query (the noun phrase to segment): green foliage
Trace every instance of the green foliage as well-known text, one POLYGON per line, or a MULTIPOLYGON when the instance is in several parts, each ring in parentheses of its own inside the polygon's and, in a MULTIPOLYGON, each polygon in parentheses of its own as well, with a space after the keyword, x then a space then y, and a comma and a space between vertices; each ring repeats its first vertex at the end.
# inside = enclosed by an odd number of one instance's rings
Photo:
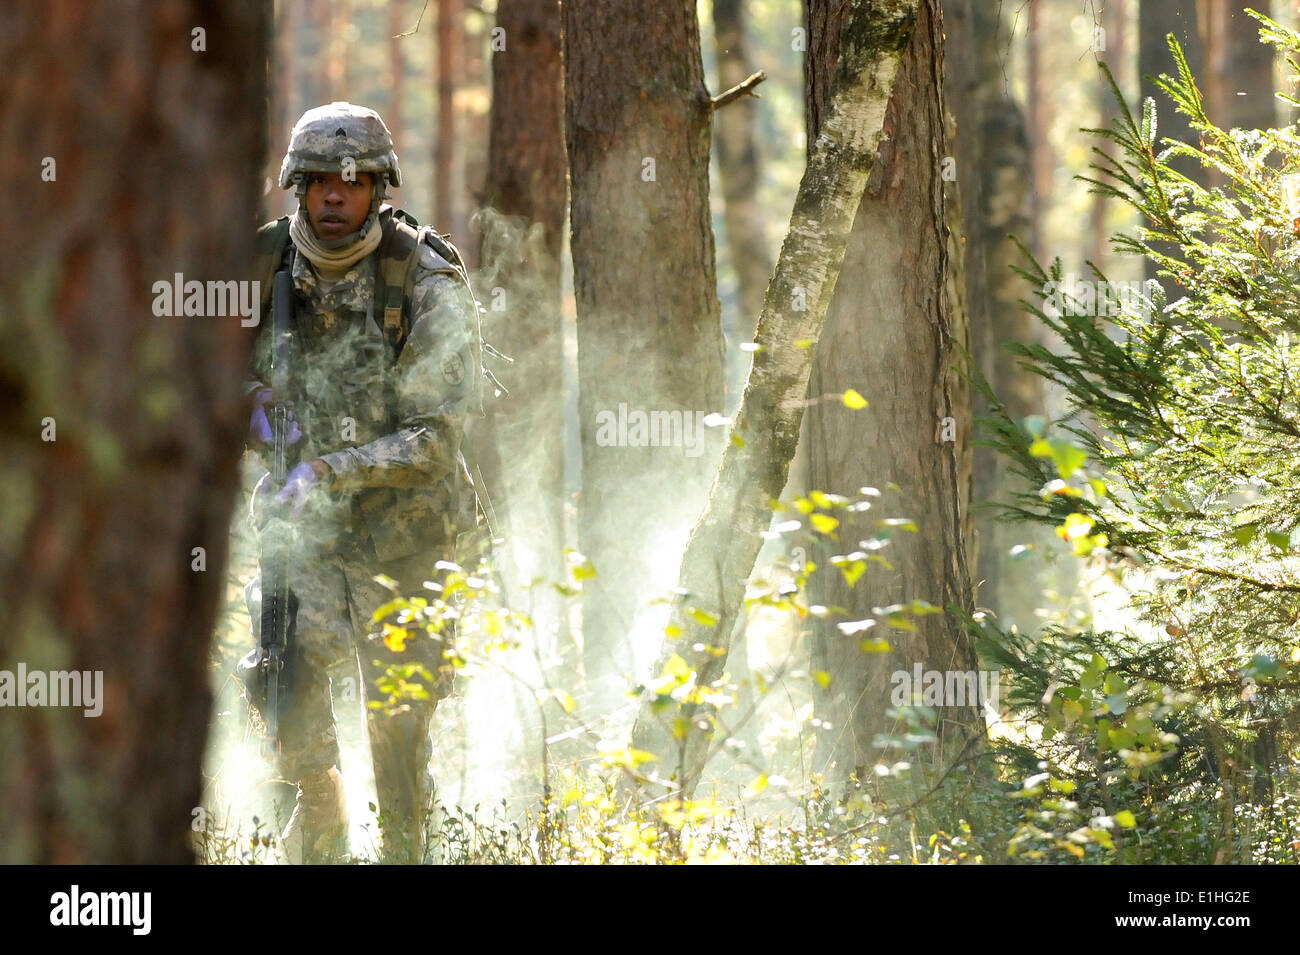
MULTIPOLYGON (((1135 116, 1103 65, 1120 113, 1111 128, 1088 131, 1115 144, 1114 158, 1097 148, 1091 190, 1128 204, 1141 218, 1137 234, 1116 236, 1113 247, 1154 261, 1161 281, 1119 293, 1093 262, 1087 283, 1070 282, 1059 258, 1045 269, 1026 252, 1027 308, 1043 324, 1054 344, 1011 344, 1026 368, 1061 387, 1070 408, 1058 421, 1011 422, 993 398, 994 414, 983 423, 989 440, 1036 489, 1004 504, 1006 516, 1046 524, 1106 571, 1133 616, 1124 633, 1054 626, 1032 637, 985 626, 982 650, 1014 675, 1008 701, 1014 714, 1042 728, 1041 736, 1004 747, 1008 758, 1070 788, 1068 801, 1053 796, 1052 826, 1030 812, 1018 832, 1017 850, 1047 852, 1054 845, 1083 860, 1098 844, 1062 832, 1087 804, 1118 821, 1108 837, 1151 862, 1151 846, 1164 840, 1177 861, 1239 859, 1238 842, 1260 814, 1292 824, 1291 753, 1299 739, 1300 569, 1291 543, 1300 518, 1300 396, 1296 381, 1300 321, 1300 140, 1294 127, 1266 130, 1221 129, 1209 117, 1180 48, 1170 37, 1177 75, 1160 77, 1159 85, 1199 137, 1195 144, 1162 139, 1153 100, 1135 116), (1167 841, 1180 816, 1209 822, 1208 842, 1190 840, 1186 851, 1167 841), (1205 187, 1170 165, 1180 156, 1197 161, 1213 184, 1205 187), (1140 851, 1119 835, 1131 820, 1152 837, 1140 851)), ((1295 71, 1300 36, 1256 15, 1295 71)))

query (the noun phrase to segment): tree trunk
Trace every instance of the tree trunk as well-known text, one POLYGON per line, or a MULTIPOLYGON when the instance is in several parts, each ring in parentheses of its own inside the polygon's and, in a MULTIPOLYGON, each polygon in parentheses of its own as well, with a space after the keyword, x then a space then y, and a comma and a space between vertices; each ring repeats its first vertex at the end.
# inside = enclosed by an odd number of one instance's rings
MULTIPOLYGON (((275 4, 274 57, 273 69, 276 78, 270 91, 269 127, 268 142, 274 146, 286 141, 296 118, 291 115, 294 92, 294 38, 301 25, 295 21, 301 16, 300 5, 290 0, 280 0, 275 4)), ((289 197, 276 187, 278 180, 281 158, 269 150, 264 163, 266 177, 273 186, 268 197, 268 219, 289 212, 289 197)))
MULTIPOLYGON (((1008 36, 1000 27, 998 7, 974 0, 956 0, 946 5, 945 26, 950 81, 945 86, 956 119, 955 172, 961 195, 967 306, 970 317, 972 357, 1015 421, 1045 410, 1041 379, 1019 368, 1005 346, 1009 341, 1037 342, 1035 322, 1017 303, 1024 296, 1023 282, 1009 267, 1020 259, 1010 234, 1029 240, 1032 228, 1032 209, 1024 184, 1030 180, 1030 155, 1024 117, 1003 81, 996 38, 1008 36)), ((1050 546, 1053 540, 976 509, 977 559, 970 562, 979 607, 992 609, 1000 625, 1032 629, 1042 591, 1032 573, 1011 570, 1009 552, 1016 544, 1035 537, 1041 546, 1050 546)), ((988 448, 976 447, 973 454, 974 502, 1005 501, 1021 481, 998 454, 988 448)), ((975 396, 975 417, 987 416, 990 409, 982 396, 975 396)))
MULTIPOLYGON (((845 269, 829 309, 813 367, 810 397, 834 396, 854 388, 871 404, 853 411, 838 401, 816 401, 809 410, 811 486, 824 491, 851 495, 859 486, 896 487, 873 511, 842 516, 841 543, 824 554, 809 555, 828 571, 811 577, 809 603, 846 608, 849 619, 880 617, 874 608, 922 600, 963 613, 973 611, 967 556, 970 522, 972 411, 969 389, 961 375, 960 349, 969 349, 967 320, 962 300, 961 250, 946 220, 960 221, 955 194, 945 201, 944 162, 949 155, 944 111, 942 25, 936 2, 923 0, 885 119, 883 144, 849 237, 845 269), (879 518, 911 518, 920 532, 894 534, 885 555, 893 570, 872 565, 854 587, 829 565, 828 556, 856 549, 855 540, 876 535, 879 518)), ((894 672, 976 669, 972 644, 956 616, 943 613, 917 617, 914 632, 886 632, 884 619, 870 635, 889 640, 890 652, 863 653, 858 636, 846 637, 828 617, 813 625, 813 667, 830 675, 829 686, 814 688, 814 710, 828 731, 819 732, 819 766, 835 782, 880 757, 872 739, 895 726, 886 715, 894 672)), ((809 3, 812 70, 825 76, 835 66, 838 51, 828 38, 838 36, 844 14, 829 0, 809 3)), ((964 741, 972 727, 982 726, 976 706, 943 709, 938 731, 941 743, 964 741)), ((814 98, 810 139, 819 134, 823 107, 814 98)))
POLYGON ((333 59, 331 53, 333 32, 333 12, 330 0, 307 0, 313 25, 316 52, 313 96, 309 100, 317 105, 329 103, 336 98, 331 87, 331 76, 333 59))
POLYGON ((329 84, 331 92, 330 100, 348 100, 352 95, 353 86, 352 82, 353 52, 354 42, 349 37, 349 28, 353 23, 353 0, 330 0, 330 18, 332 22, 328 37, 330 54, 328 58, 329 84))
POLYGON ((389 90, 389 101, 384 113, 385 122, 392 134, 398 156, 402 155, 405 136, 404 109, 406 66, 402 34, 410 28, 406 21, 407 11, 406 5, 395 0, 389 0, 387 11, 389 90))
MULTIPOLYGON (((833 94, 817 104, 823 119, 795 203, 790 225, 766 299, 756 334, 758 351, 706 510, 692 536, 682 564, 679 582, 687 596, 674 604, 673 623, 682 633, 664 655, 678 654, 697 673, 696 684, 704 687, 720 677, 726 664, 726 642, 742 609, 745 586, 772 515, 769 502, 782 494, 798 437, 812 362, 812 351, 799 343, 818 340, 844 263, 850 231, 877 154, 886 108, 917 18, 917 0, 873 3, 861 0, 847 5, 833 94), (712 626, 694 608, 718 615, 712 626)), ((674 740, 673 725, 692 727, 702 711, 689 701, 658 712, 648 706, 641 711, 633 736, 633 747, 668 756, 662 769, 674 772, 677 787, 689 794, 711 746, 707 734, 689 730, 674 740)), ((829 85, 829 72, 818 77, 829 85)))
POLYGON ((7 200, 23 239, 8 245, 0 270, 0 434, 3 438, 0 541, 0 671, 82 670, 102 674, 101 715, 85 717, 83 706, 6 708, 0 719, 0 861, 7 863, 183 863, 191 861, 191 811, 200 804, 201 766, 209 717, 209 643, 223 591, 227 539, 248 412, 240 388, 252 330, 231 317, 155 317, 155 282, 244 279, 252 271, 252 238, 264 174, 268 4, 142 3, 50 4, 25 0, 0 9, 0 42, 9 68, 0 74, 0 126, 22 133, 23 148, 0 152, 0 170, 13 188, 7 200), (203 28, 205 51, 193 49, 195 27, 203 28))
POLYGON ((1036 242, 1030 246, 1039 260, 1045 256, 1046 216, 1052 198, 1053 153, 1049 139, 1050 119, 1044 90, 1048 82, 1044 60, 1045 46, 1050 35, 1044 24, 1044 0, 1027 0, 1027 96, 1028 136, 1030 147, 1030 187, 1033 232, 1036 242))
MULTIPOLYGON (((746 95, 717 112, 715 119, 714 146, 723 197, 723 218, 726 240, 738 284, 739 316, 734 309, 722 309, 724 336, 735 350, 736 342, 751 342, 774 264, 768 246, 758 192, 760 173, 758 146, 754 130, 757 101, 746 95)), ((714 0, 712 8, 719 92, 730 90, 752 74, 745 40, 746 0, 714 0)), ((745 628, 742 622, 729 653, 730 669, 739 686, 738 711, 748 713, 756 707, 745 628)), ((726 411, 737 403, 749 362, 749 353, 732 350, 729 355, 741 355, 741 361, 729 360, 726 367, 726 411)), ((760 751, 755 720, 749 720, 735 731, 751 754, 760 751)))
MULTIPOLYGON (((1170 99, 1147 76, 1176 75, 1177 68, 1167 42, 1167 34, 1173 33, 1181 46, 1193 75, 1202 83, 1204 61, 1196 0, 1141 0, 1139 19, 1138 73, 1143 102, 1148 96, 1155 99, 1158 117, 1157 131, 1160 141, 1167 137, 1196 145, 1200 136, 1191 130, 1186 117, 1176 111, 1170 99)), ((1204 184, 1206 180, 1205 171, 1197 161, 1186 158, 1171 159, 1171 165, 1192 180, 1204 184)), ((1169 278, 1161 281, 1169 301, 1174 301, 1186 292, 1169 278)), ((1145 259, 1145 279, 1157 279, 1156 267, 1151 259, 1145 259)), ((1167 243, 1156 246, 1167 253, 1173 250, 1167 243)))
POLYGON ((1260 43, 1258 35, 1261 23, 1244 13, 1241 4, 1220 0, 1209 0, 1206 6, 1205 42, 1207 114, 1218 126, 1257 129, 1277 126, 1274 92, 1274 55, 1272 47, 1260 43))
POLYGON ((437 0, 436 59, 437 67, 437 126, 434 153, 434 192, 435 228, 452 233, 454 241, 463 241, 462 208, 458 178, 456 172, 461 148, 455 103, 455 96, 461 74, 460 62, 463 50, 463 0, 437 0))
MULTIPOLYGON (((718 112, 715 121, 715 146, 724 202, 724 223, 727 242, 738 279, 741 318, 729 334, 741 341, 749 341, 760 312, 773 265, 764 234, 764 216, 758 200, 759 164, 754 128, 755 101, 750 97, 741 97, 718 112)), ((745 0, 714 0, 713 15, 720 92, 736 86, 750 75, 744 32, 745 0)))
MULTIPOLYGON (((1125 0, 1110 0, 1100 12, 1101 24, 1105 32, 1106 48, 1100 59, 1107 63, 1118 83, 1122 84, 1123 73, 1129 52, 1124 41, 1127 16, 1125 0)), ((1109 275, 1108 263, 1110 231, 1106 221, 1106 212, 1114 205, 1107 197, 1099 193, 1093 195, 1090 213, 1088 258, 1109 275)), ((1096 85, 1099 120, 1097 126, 1106 127, 1116 108, 1113 94, 1108 84, 1102 82, 1102 75, 1099 70, 1096 85)), ((1115 145, 1110 139, 1102 139, 1094 144, 1108 157, 1115 157, 1115 145)))
MULTIPOLYGON (((488 311, 482 320, 485 339, 515 360, 508 368, 498 368, 511 397, 485 397, 487 420, 475 428, 472 438, 506 543, 504 572, 514 598, 521 599, 520 586, 538 578, 564 582, 564 455, 562 423, 564 416, 560 262, 567 197, 564 131, 560 8, 558 0, 501 0, 495 24, 503 30, 505 47, 494 51, 487 176, 481 230, 481 285, 488 311)), ((568 632, 564 603, 550 586, 533 589, 530 611, 538 634, 552 652, 563 646, 568 632)))
POLYGON ((467 267, 475 272, 480 268, 479 253, 481 235, 477 213, 482 204, 483 190, 487 176, 490 119, 486 105, 489 101, 491 77, 491 69, 484 52, 487 41, 487 15, 480 9, 470 10, 463 16, 461 81, 467 94, 461 99, 460 114, 461 131, 460 170, 460 185, 462 216, 460 234, 467 267))
MULTIPOLYGON (((583 489, 579 506, 579 546, 599 574, 583 588, 584 661, 597 708, 619 703, 633 673, 632 632, 650 601, 665 596, 688 531, 704 506, 720 436, 698 420, 723 408, 723 352, 708 196, 711 103, 704 84, 695 3, 685 0, 640 5, 574 0, 564 3, 566 131, 571 173, 571 240, 578 319, 579 415, 582 444, 583 489), (682 413, 682 427, 669 447, 649 446, 646 430, 633 431, 633 414, 682 413), (687 414, 702 438, 694 449, 685 447, 687 414)), ((646 642, 661 635, 647 627, 646 642)))

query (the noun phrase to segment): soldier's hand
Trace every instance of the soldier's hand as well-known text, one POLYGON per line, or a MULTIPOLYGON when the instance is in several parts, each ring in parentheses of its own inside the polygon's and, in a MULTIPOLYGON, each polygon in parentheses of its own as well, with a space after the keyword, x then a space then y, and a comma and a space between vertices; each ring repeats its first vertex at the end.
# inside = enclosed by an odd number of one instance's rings
POLYGON ((295 466, 287 476, 285 484, 275 498, 276 503, 291 502, 294 515, 300 513, 311 491, 320 480, 320 472, 313 462, 302 462, 295 466))
MULTIPOLYGON (((270 422, 265 408, 274 402, 274 396, 271 388, 261 388, 253 395, 253 407, 250 423, 250 439, 253 443, 265 445, 270 444, 273 438, 270 422)), ((288 413, 288 431, 286 437, 286 445, 290 447, 302 439, 302 433, 296 422, 292 409, 288 413)))

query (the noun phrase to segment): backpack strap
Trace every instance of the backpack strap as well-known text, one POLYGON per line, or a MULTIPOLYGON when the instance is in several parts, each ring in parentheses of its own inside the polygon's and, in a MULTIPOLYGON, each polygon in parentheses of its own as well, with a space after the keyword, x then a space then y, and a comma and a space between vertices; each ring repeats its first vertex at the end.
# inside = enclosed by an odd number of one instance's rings
POLYGON ((379 302, 383 309, 383 329, 393 360, 399 355, 409 333, 409 314, 414 284, 414 271, 421 255, 420 229, 415 219, 403 211, 385 207, 380 212, 380 222, 383 232, 379 248, 379 302))
MULTIPOLYGON (((410 317, 416 267, 420 261, 425 247, 430 248, 441 261, 434 269, 454 276, 462 281, 477 313, 477 304, 459 252, 448 240, 429 227, 420 227, 415 218, 403 211, 384 207, 379 216, 384 233, 379 247, 379 300, 382 304, 384 333, 396 361, 410 332, 410 317)), ((479 358, 476 343, 475 360, 479 358)))
POLYGON ((255 243, 255 263, 254 274, 260 282, 261 315, 269 315, 275 274, 286 265, 292 246, 289 236, 290 220, 288 215, 264 224, 258 231, 255 243))

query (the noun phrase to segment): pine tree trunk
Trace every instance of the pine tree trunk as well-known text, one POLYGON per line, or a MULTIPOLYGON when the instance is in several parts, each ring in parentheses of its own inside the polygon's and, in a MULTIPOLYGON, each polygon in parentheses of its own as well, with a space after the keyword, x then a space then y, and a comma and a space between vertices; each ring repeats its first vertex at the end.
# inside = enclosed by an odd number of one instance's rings
POLYGON ((269 206, 267 218, 273 218, 289 212, 291 195, 276 188, 282 155, 274 154, 275 147, 287 142, 290 131, 297 117, 291 114, 295 89, 294 39, 302 25, 298 20, 302 15, 301 5, 293 0, 280 0, 275 6, 274 58, 273 68, 276 79, 270 92, 271 108, 268 141, 271 145, 265 162, 266 176, 273 186, 267 198, 269 206))
MULTIPOLYGON (((1197 0, 1141 0, 1139 11, 1139 34, 1138 67, 1140 87, 1143 101, 1149 96, 1155 99, 1158 118, 1157 136, 1194 144, 1198 143, 1200 135, 1191 130, 1186 117, 1176 111, 1169 97, 1146 77, 1164 74, 1177 76, 1177 67, 1167 42, 1167 34, 1174 34, 1182 49, 1193 75, 1202 83, 1204 60, 1197 0)), ((1206 180, 1205 172, 1199 163, 1191 159, 1179 157, 1171 160, 1171 165, 1192 180, 1204 184, 1206 180)), ((1170 302, 1186 293, 1173 280, 1163 279, 1161 283, 1170 302)), ((1147 259, 1145 263, 1145 278, 1158 279, 1153 260, 1147 259)), ((1163 244, 1156 246, 1167 253, 1172 251, 1169 246, 1163 244)))
MULTIPOLYGON (((1110 68, 1118 83, 1122 84, 1126 60, 1130 53, 1125 42, 1125 28, 1127 17, 1125 0, 1112 0, 1100 11, 1102 27, 1105 31, 1107 48, 1100 57, 1110 68)), ((1114 204, 1102 194, 1094 194, 1090 211, 1088 259, 1109 274, 1108 264, 1110 231, 1106 222, 1106 212, 1114 204)), ((1100 126, 1106 126, 1116 107, 1112 91, 1102 79, 1099 71, 1096 87, 1100 126)), ((1107 138, 1094 143, 1108 158, 1115 155, 1114 143, 1107 138)))
MULTIPOLYGON (((947 220, 961 221, 951 183, 946 202, 942 163, 949 154, 944 112, 942 27, 936 2, 922 0, 912 40, 904 56, 885 120, 880 155, 853 224, 842 273, 818 346, 809 395, 814 398, 856 390, 871 404, 855 411, 835 400, 816 402, 809 408, 811 484, 822 491, 852 495, 858 487, 897 488, 868 513, 843 516, 838 548, 812 557, 829 569, 829 555, 856 549, 854 542, 875 533, 880 518, 909 517, 920 532, 895 534, 884 554, 894 569, 872 565, 853 588, 837 571, 812 576, 809 603, 846 608, 849 620, 880 616, 872 609, 919 600, 969 613, 973 609, 969 568, 972 412, 969 389, 961 375, 961 349, 969 349, 967 320, 962 299, 961 251, 947 220)), ((922 670, 975 670, 976 662, 970 640, 953 614, 918 616, 914 632, 888 631, 881 620, 872 635, 889 640, 890 653, 863 653, 858 636, 845 636, 829 618, 813 625, 813 668, 830 674, 830 686, 814 689, 814 712, 830 730, 818 735, 818 768, 837 782, 881 757, 873 737, 898 729, 884 712, 890 706, 892 673, 922 670)), ((830 0, 810 0, 812 71, 828 76, 840 54, 828 37, 837 37, 845 13, 830 0)), ((942 746, 964 741, 981 720, 974 706, 941 709, 938 733, 942 746)), ((812 120, 820 124, 823 108, 814 98, 812 120)))
POLYGON ((1256 129, 1270 128, 1277 125, 1274 92, 1274 49, 1258 40, 1260 23, 1243 12, 1242 5, 1228 0, 1208 0, 1205 45, 1207 111, 1212 121, 1223 128, 1234 127, 1256 129))
POLYGON ((393 135, 396 151, 401 157, 405 129, 403 108, 406 89, 406 65, 403 44, 409 39, 400 35, 410 29, 405 20, 408 5, 390 0, 387 11, 389 90, 389 102, 383 114, 387 126, 393 135))
POLYGON ((1030 148, 1030 189, 1033 231, 1036 240, 1030 247, 1038 259, 1045 257, 1046 214, 1052 200, 1053 151, 1049 139, 1050 119, 1044 90, 1049 81, 1045 64, 1045 47, 1049 40, 1049 33, 1044 24, 1044 12, 1045 0, 1026 0, 1027 30, 1027 104, 1028 136, 1030 148))
MULTIPOLYGON (((770 502, 782 493, 797 444, 812 363, 811 350, 798 343, 818 340, 842 271, 851 228, 878 151, 887 108, 902 59, 918 16, 916 0, 872 3, 862 0, 844 5, 844 27, 833 92, 816 104, 822 122, 794 206, 790 224, 755 336, 759 345, 739 411, 704 513, 693 533, 681 567, 679 586, 689 595, 675 603, 672 622, 681 632, 660 661, 660 673, 671 654, 678 654, 697 673, 696 683, 704 687, 721 676, 726 666, 726 643, 743 608, 744 589, 771 518, 770 502), (711 626, 690 611, 697 608, 718 615, 711 626)), ((633 735, 633 747, 659 755, 658 779, 689 794, 711 750, 722 742, 690 729, 675 740, 672 725, 692 727, 699 718, 698 708, 688 702, 657 713, 647 705, 641 710, 633 735)), ((817 76, 829 88, 831 71, 817 76)))
MULTIPOLYGON (((718 112, 715 121, 715 145, 724 202, 724 221, 726 237, 739 284, 741 319, 732 333, 747 341, 756 324, 773 266, 763 229, 763 213, 758 201, 759 164, 757 143, 754 134, 755 100, 743 96, 718 112)), ((714 0, 713 12, 720 92, 732 88, 746 79, 751 73, 746 52, 744 23, 746 6, 743 0, 714 0)))
POLYGON ((490 118, 484 105, 488 102, 491 81, 490 66, 483 52, 486 44, 486 15, 480 10, 467 10, 463 16, 461 81, 467 93, 460 108, 461 144, 459 167, 462 217, 459 234, 467 267, 476 272, 479 268, 480 227, 475 217, 481 202, 487 176, 490 118))
POLYGON ((248 413, 240 388, 252 331, 237 317, 156 317, 154 282, 248 279, 265 152, 269 5, 186 2, 69 4, 54 13, 46 3, 23 0, 0 10, 0 43, 8 68, 0 74, 0 126, 22 133, 23 148, 0 152, 10 211, 23 233, 0 260, 0 431, 5 451, 0 468, 0 670, 76 670, 102 673, 102 714, 86 717, 81 706, 0 709, 0 861, 7 863, 188 863, 193 808, 200 806, 202 760, 209 717, 209 642, 222 596, 229 524, 248 413), (53 181, 42 181, 43 156, 55 162, 53 181), (205 51, 194 50, 193 28, 203 27, 205 51))
POLYGON ((620 702, 633 668, 630 646, 634 620, 668 589, 688 530, 699 516, 716 463, 721 429, 702 429, 702 443, 692 453, 682 436, 672 447, 634 446, 639 434, 600 428, 605 415, 662 412, 702 416, 723 410, 722 344, 708 197, 711 104, 704 84, 695 3, 685 0, 640 5, 574 0, 564 3, 566 131, 571 174, 571 240, 578 319, 579 415, 582 444, 583 489, 579 505, 579 546, 598 572, 583 591, 584 661, 597 708, 620 702))
MULTIPOLYGON (((482 222, 481 283, 487 310, 483 320, 484 338, 515 361, 507 367, 493 365, 512 395, 485 398, 487 420, 474 428, 473 441, 507 546, 505 572, 515 599, 522 599, 521 585, 536 579, 564 582, 564 452, 562 423, 564 414, 560 262, 567 197, 559 0, 501 0, 496 19, 506 46, 493 54, 488 168, 482 222)), ((550 586, 533 589, 527 610, 550 652, 565 644, 568 630, 564 602, 550 586)))
POLYGON ((331 87, 333 20, 331 0, 307 0, 313 25, 316 54, 314 58, 315 71, 313 79, 314 88, 311 100, 316 105, 327 104, 336 98, 331 87))
POLYGON ((441 231, 450 232, 454 241, 463 241, 462 208, 457 171, 462 148, 458 118, 455 107, 455 94, 460 82, 463 44, 463 0, 437 0, 436 56, 437 82, 437 125, 434 152, 434 226, 441 231))

